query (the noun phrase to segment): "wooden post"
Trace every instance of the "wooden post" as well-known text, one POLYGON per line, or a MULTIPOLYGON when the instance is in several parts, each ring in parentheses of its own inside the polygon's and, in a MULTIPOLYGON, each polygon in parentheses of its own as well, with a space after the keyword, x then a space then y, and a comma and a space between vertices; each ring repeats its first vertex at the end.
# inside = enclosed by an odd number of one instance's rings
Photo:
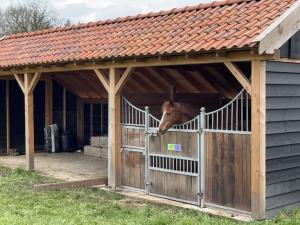
POLYGON ((46 79, 45 84, 45 126, 48 126, 52 124, 53 122, 53 85, 52 79, 46 79))
POLYGON ((105 76, 100 70, 95 70, 95 74, 96 74, 103 85, 108 92, 109 101, 109 137, 108 166, 108 183, 112 188, 116 188, 120 186, 121 180, 121 129, 120 125, 121 119, 121 111, 120 106, 121 96, 121 92, 123 88, 127 81, 134 72, 134 68, 128 67, 122 75, 120 75, 120 71, 115 68, 110 68, 109 73, 109 81, 105 76))
POLYGON ((115 94, 115 87, 120 77, 115 68, 111 68, 109 76, 109 85, 110 89, 109 90, 109 147, 110 147, 108 156, 109 162, 109 167, 108 172, 109 170, 108 182, 111 187, 115 188, 120 185, 120 171, 121 159, 120 154, 121 146, 121 142, 120 119, 120 94, 115 94))
POLYGON ((30 74, 27 73, 23 75, 14 74, 15 77, 20 87, 24 94, 25 122, 25 140, 26 158, 26 162, 28 170, 34 170, 34 116, 34 111, 33 92, 38 81, 41 75, 40 73, 30 74))
POLYGON ((252 117, 251 128, 252 126, 251 145, 251 202, 252 214, 254 219, 261 219, 265 218, 266 196, 266 175, 265 164, 266 146, 265 142, 266 134, 266 130, 265 126, 266 116, 266 63, 263 61, 252 61, 252 103, 251 107, 252 111, 251 115, 252 117))
POLYGON ((91 138, 94 134, 93 135, 94 131, 93 133, 94 129, 93 122, 94 122, 93 113, 93 107, 94 109, 93 104, 94 103, 90 103, 90 136, 91 138))
POLYGON ((8 154, 10 147, 10 97, 9 84, 9 80, 6 80, 6 149, 8 154))
POLYGON ((67 104, 67 100, 66 91, 67 93, 65 86, 63 89, 63 130, 66 131, 67 127, 67 108, 66 110, 67 106, 66 106, 67 104))
POLYGON ((83 138, 84 134, 84 123, 83 114, 84 116, 83 109, 83 103, 81 99, 77 98, 77 139, 78 145, 79 145, 83 146, 84 144, 83 138))

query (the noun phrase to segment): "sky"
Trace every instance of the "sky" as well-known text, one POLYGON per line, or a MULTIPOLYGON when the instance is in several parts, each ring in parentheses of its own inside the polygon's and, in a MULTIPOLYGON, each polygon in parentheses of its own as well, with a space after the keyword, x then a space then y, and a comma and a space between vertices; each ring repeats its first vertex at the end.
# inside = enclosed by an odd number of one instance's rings
MULTIPOLYGON (((92 21, 109 19, 131 15, 135 15, 141 13, 145 13, 154 11, 158 11, 178 7, 183 7, 189 5, 195 5, 201 3, 206 3, 212 0, 48 0, 51 6, 58 12, 59 16, 63 19, 70 19, 72 23, 84 22, 88 22, 92 21)), ((1 0, 1 7, 6 7, 11 4, 15 4, 27 2, 29 0, 1 0)))

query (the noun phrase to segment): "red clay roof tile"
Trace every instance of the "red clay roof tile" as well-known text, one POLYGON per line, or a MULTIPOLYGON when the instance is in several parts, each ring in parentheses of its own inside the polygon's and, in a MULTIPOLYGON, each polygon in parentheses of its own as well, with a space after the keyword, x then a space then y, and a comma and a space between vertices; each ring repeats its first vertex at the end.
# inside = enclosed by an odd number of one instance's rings
POLYGON ((0 40, 0 67, 4 67, 82 60, 145 56, 150 55, 175 54, 236 48, 245 48, 255 46, 254 39, 298 0, 225 0, 164 11, 119 18, 112 20, 93 22, 76 26, 61 27, 27 33, 22 33, 5 37, 0 40))

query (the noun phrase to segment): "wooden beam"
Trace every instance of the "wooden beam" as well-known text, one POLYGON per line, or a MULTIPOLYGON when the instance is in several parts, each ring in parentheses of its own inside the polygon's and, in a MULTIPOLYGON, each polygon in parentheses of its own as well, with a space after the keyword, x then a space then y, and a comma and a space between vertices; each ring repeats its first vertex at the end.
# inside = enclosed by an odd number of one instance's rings
POLYGON ((142 69, 144 71, 150 75, 152 76, 150 77, 154 77, 158 84, 159 83, 163 88, 168 89, 171 87, 169 86, 175 86, 173 85, 172 85, 167 81, 156 71, 152 68, 147 67, 142 69))
POLYGON ((251 125, 252 132, 251 137, 251 202, 252 214, 255 219, 261 219, 265 218, 266 202, 266 165, 265 167, 266 159, 266 129, 265 125, 266 119, 266 63, 263 61, 252 61, 252 79, 251 118, 252 116, 251 125))
POLYGON ((52 124, 53 122, 53 83, 52 79, 46 79, 45 82, 45 126, 48 126, 52 124))
POLYGON ((169 69, 169 68, 167 69, 163 69, 167 74, 176 80, 177 84, 178 83, 186 89, 188 93, 192 92, 193 93, 197 93, 199 92, 195 84, 192 84, 187 80, 185 78, 178 70, 174 69, 169 69))
POLYGON ((252 92, 251 89, 251 83, 244 73, 235 65, 231 62, 225 62, 224 64, 228 69, 234 76, 242 86, 248 93, 250 96, 252 92))
POLYGON ((236 95, 229 92, 225 89, 224 88, 223 86, 219 84, 218 80, 211 74, 211 71, 207 71, 207 69, 200 67, 194 67, 195 72, 196 72, 201 75, 201 77, 205 80, 222 96, 227 99, 233 99, 236 95))
POLYGON ((106 90, 109 91, 109 82, 107 78, 105 76, 101 71, 102 70, 96 69, 94 69, 94 71, 97 76, 106 90))
POLYGON ((22 74, 23 75, 18 74, 14 74, 14 76, 16 80, 19 85, 19 86, 21 89, 24 95, 26 92, 24 82, 24 75, 22 74))
MULTIPOLYGON (((35 90, 36 85, 39 80, 41 76, 41 73, 37 72, 33 75, 32 74, 32 78, 30 80, 29 87, 28 85, 27 90, 28 94, 33 94, 34 88, 35 90)), ((29 77, 29 73, 28 76, 26 77, 29 77)))
POLYGON ((153 68, 153 72, 154 71, 161 77, 167 81, 165 82, 167 82, 171 85, 175 86, 178 91, 182 93, 187 93, 189 90, 184 87, 183 87, 181 83, 177 81, 164 70, 165 69, 159 68, 153 68))
POLYGON ((287 41, 297 32, 299 31, 300 27, 300 1, 295 1, 294 5, 293 5, 287 10, 276 20, 269 26, 259 35, 255 38, 253 42, 259 43, 259 54, 267 53, 268 54, 274 54, 276 50, 280 48, 287 41))
POLYGON ((107 185, 108 180, 107 177, 104 177, 100 178, 90 179, 78 181, 72 181, 66 182, 54 183, 46 184, 34 185, 33 190, 36 192, 47 191, 51 191, 65 189, 72 189, 77 188, 90 187, 102 185, 107 185))
POLYGON ((155 81, 147 76, 146 74, 142 74, 141 72, 136 72, 136 74, 134 78, 136 82, 140 84, 140 86, 147 87, 145 88, 149 91, 147 92, 152 92, 163 93, 163 92, 167 90, 163 90, 162 86, 161 88, 159 84, 160 83, 155 83, 155 81))
POLYGON ((228 52, 225 56, 217 57, 215 53, 201 53, 194 55, 196 56, 188 59, 185 55, 173 56, 169 56, 167 59, 161 60, 157 57, 147 57, 142 61, 138 61, 133 58, 131 59, 125 59, 117 63, 110 60, 99 60, 89 61, 81 64, 67 63, 59 66, 57 65, 41 65, 34 67, 18 67, 0 71, 0 76, 4 75, 4 76, 13 74, 14 73, 29 73, 40 72, 44 73, 53 72, 76 71, 89 70, 94 70, 114 68, 135 67, 154 67, 161 66, 184 65, 211 64, 211 63, 236 62, 248 61, 257 60, 270 60, 278 58, 273 55, 269 55, 265 54, 263 55, 251 54, 250 50, 242 50, 240 51, 228 52))
POLYGON ((121 91, 119 90, 122 90, 127 81, 133 73, 135 70, 135 68, 129 67, 125 69, 125 71, 116 85, 115 90, 115 94, 117 94, 121 91))
POLYGON ((8 153, 10 149, 10 144, 11 146, 10 141, 10 95, 9 84, 9 80, 6 80, 6 150, 7 152, 5 153, 8 153))

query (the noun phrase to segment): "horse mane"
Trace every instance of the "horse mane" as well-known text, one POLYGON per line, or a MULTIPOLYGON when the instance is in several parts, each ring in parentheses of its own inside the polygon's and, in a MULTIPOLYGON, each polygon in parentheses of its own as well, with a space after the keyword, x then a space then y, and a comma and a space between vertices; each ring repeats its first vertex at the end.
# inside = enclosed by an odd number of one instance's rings
POLYGON ((198 112, 196 108, 190 104, 189 103, 177 102, 169 101, 167 101, 163 103, 162 108, 163 109, 168 106, 172 106, 173 105, 177 107, 181 112, 181 113, 185 115, 191 119, 192 119, 197 116, 198 112))
POLYGON ((196 108, 190 104, 187 103, 177 102, 175 103, 182 113, 189 117, 191 119, 192 119, 197 116, 198 112, 196 108))

